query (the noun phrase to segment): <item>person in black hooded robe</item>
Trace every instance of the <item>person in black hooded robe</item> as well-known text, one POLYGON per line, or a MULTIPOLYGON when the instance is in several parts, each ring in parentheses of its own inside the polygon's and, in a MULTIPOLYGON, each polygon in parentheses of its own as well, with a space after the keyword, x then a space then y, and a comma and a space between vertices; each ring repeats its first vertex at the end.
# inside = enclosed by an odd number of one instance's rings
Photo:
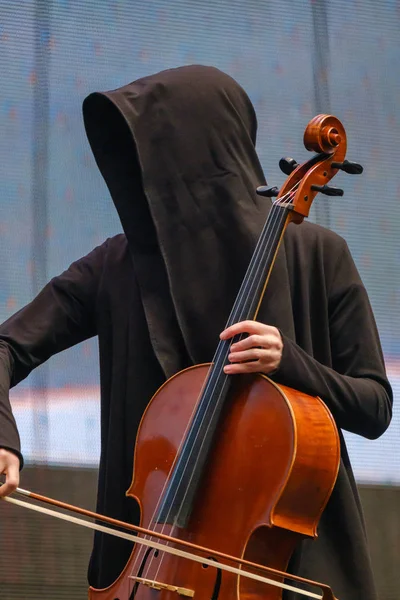
MULTIPOLYGON (((120 216, 124 233, 109 239, 52 280, 33 301, 0 326, 0 471, 8 477, 1 494, 8 494, 18 482, 18 468, 22 460, 18 434, 8 398, 9 387, 15 385, 51 356, 97 334, 99 342, 101 386, 101 450, 97 504, 98 512, 135 524, 140 519, 137 505, 124 495, 131 482, 135 435, 146 404, 167 377, 192 364, 210 362, 270 207, 269 201, 256 195, 255 189, 266 182, 255 150, 256 118, 252 104, 243 89, 227 75, 212 67, 190 66, 164 71, 110 92, 90 94, 83 106, 85 127, 96 160, 120 216)), ((381 435, 390 423, 392 399, 377 332, 367 295, 343 238, 313 223, 289 224, 257 320, 240 326, 263 346, 259 361, 251 361, 251 348, 246 355, 232 354, 231 372, 258 370, 268 373, 278 382, 324 399, 339 428, 373 439, 381 435)), ((329 584, 341 600, 376 600, 361 506, 344 440, 340 431, 341 459, 337 483, 320 521, 317 541, 302 541, 289 566, 291 572, 329 584)), ((89 583, 98 589, 113 583, 132 551, 130 543, 97 532, 89 568, 89 583)))

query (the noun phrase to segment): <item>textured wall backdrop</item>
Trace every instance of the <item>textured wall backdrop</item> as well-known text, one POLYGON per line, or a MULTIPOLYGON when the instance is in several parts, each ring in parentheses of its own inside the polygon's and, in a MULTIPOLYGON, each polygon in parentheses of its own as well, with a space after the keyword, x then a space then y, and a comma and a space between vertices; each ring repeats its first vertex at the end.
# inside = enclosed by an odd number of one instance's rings
MULTIPOLYGON (((304 126, 318 112, 331 112, 343 120, 348 136, 348 158, 363 163, 365 171, 362 177, 336 176, 334 185, 345 188, 345 198, 318 198, 311 218, 332 228, 346 238, 370 295, 378 323, 389 375, 398 397, 400 390, 400 188, 397 162, 400 127, 399 111, 400 7, 394 0, 245 0, 175 0, 0 1, 0 319, 4 319, 28 302, 47 280, 121 228, 105 186, 97 170, 85 136, 81 113, 82 100, 91 91, 115 88, 141 76, 169 67, 194 63, 214 65, 234 76, 247 90, 257 110, 259 121, 258 149, 269 183, 278 186, 285 180, 277 165, 280 157, 287 154, 302 162, 307 154, 302 145, 304 126)), ((53 358, 13 391, 15 412, 21 431, 23 451, 28 463, 48 463, 52 465, 97 466, 99 451, 98 376, 96 341, 90 341, 53 358)), ((395 406, 393 424, 382 438, 373 442, 347 435, 349 450, 359 482, 400 485, 400 413, 395 406)))

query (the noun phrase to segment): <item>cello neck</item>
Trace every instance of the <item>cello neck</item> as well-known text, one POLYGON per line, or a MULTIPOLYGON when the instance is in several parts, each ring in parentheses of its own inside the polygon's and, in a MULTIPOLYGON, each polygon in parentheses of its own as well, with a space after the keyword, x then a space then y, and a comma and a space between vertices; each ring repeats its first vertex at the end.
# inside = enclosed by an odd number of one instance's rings
POLYGON ((290 219, 291 205, 284 206, 277 203, 272 205, 268 218, 264 226, 243 281, 237 297, 226 325, 226 328, 238 322, 250 319, 255 320, 257 316, 280 245, 287 225, 290 219))

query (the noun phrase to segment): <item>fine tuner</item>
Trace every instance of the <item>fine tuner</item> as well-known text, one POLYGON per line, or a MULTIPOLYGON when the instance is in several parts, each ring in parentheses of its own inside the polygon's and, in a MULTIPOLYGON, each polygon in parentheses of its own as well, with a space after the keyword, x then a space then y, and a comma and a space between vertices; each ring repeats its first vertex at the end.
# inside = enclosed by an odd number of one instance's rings
MULTIPOLYGON (((342 162, 332 162, 331 167, 345 172, 349 174, 360 174, 363 172, 363 168, 360 164, 346 160, 342 162)), ((320 186, 316 185, 312 185, 311 188, 316 191, 328 196, 343 196, 344 193, 342 189, 335 187, 326 185, 320 186)), ((300 165, 292 158, 286 157, 280 159, 279 166, 282 172, 287 175, 289 175, 300 165)), ((279 193, 279 189, 276 187, 259 186, 256 191, 258 195, 269 197, 277 197, 279 193)))

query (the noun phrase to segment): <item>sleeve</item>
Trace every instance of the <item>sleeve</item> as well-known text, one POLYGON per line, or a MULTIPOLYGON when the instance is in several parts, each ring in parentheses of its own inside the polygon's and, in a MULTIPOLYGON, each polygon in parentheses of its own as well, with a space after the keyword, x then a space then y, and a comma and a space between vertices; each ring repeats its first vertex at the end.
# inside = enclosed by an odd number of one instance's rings
POLYGON ((43 363, 54 354, 96 335, 96 327, 95 312, 97 293, 102 271, 107 242, 83 258, 73 263, 65 272, 51 280, 43 289, 34 300, 0 325, 0 447, 6 448, 16 453, 22 462, 19 437, 9 400, 9 389, 28 376, 33 369, 43 363))
POLYGON ((281 363, 273 378, 277 382, 319 397, 326 403, 339 427, 367 438, 374 439, 380 436, 388 427, 392 414, 392 390, 386 376, 382 351, 375 321, 365 287, 364 287, 346 244, 338 259, 334 276, 328 295, 329 317, 329 331, 332 361, 332 368, 322 364, 308 354, 294 342, 283 335, 283 353, 281 363))

